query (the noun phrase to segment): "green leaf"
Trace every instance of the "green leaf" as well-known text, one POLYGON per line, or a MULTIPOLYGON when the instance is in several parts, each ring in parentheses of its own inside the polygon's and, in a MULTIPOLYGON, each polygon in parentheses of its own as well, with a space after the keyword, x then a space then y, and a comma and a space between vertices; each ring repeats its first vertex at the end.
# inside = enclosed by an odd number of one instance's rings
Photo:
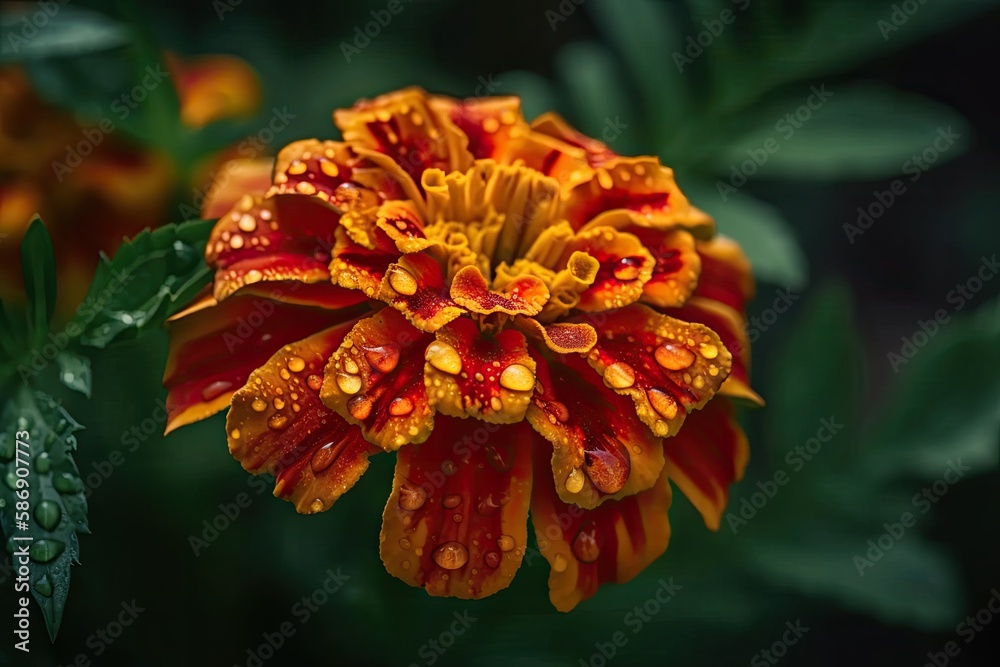
POLYGON ((757 280, 799 291, 807 284, 807 261, 792 230, 777 208, 742 193, 725 190, 725 201, 717 187, 697 182, 690 185, 682 184, 682 188, 695 204, 713 216, 716 220, 719 232, 738 241, 750 260, 757 280))
MULTIPOLYGON (((624 118, 620 114, 627 114, 630 103, 621 84, 621 75, 609 51, 603 46, 594 42, 576 42, 565 47, 556 55, 556 68, 572 102, 578 128, 585 133, 614 145, 618 135, 601 136, 607 128, 618 129, 617 119, 628 125, 630 119, 624 118)), ((616 146, 615 150, 620 153, 629 152, 616 146)))
POLYGON ((20 249, 24 287, 26 295, 28 320, 32 330, 32 336, 35 341, 43 339, 48 332, 48 327, 55 308, 56 294, 56 274, 54 253, 50 236, 42 221, 36 217, 31 223, 22 240, 20 249))
POLYGON ((129 40, 128 31, 119 23, 99 13, 61 4, 49 6, 49 11, 39 3, 12 4, 0 17, 0 52, 2 60, 15 61, 33 60, 59 56, 74 56, 119 47, 129 40), (45 18, 44 24, 38 28, 39 19, 34 18, 40 14, 45 18))
POLYGON ((942 476, 949 460, 961 459, 976 475, 998 467, 998 435, 1000 431, 1000 346, 1000 299, 982 306, 973 316, 956 314, 948 308, 939 322, 932 313, 914 324, 913 331, 898 340, 881 360, 897 372, 890 388, 880 424, 871 440, 879 452, 876 461, 884 475, 911 473, 928 479, 942 476), (962 378, 956 387, 956 373, 962 378))
POLYGON ((58 355, 57 360, 59 367, 59 380, 66 386, 90 398, 91 390, 91 368, 90 359, 70 351, 63 351, 58 355))
POLYGON ((75 433, 83 428, 51 398, 22 387, 6 405, 3 412, 4 431, 0 433, 0 470, 3 474, 3 482, 0 486, 0 523, 9 549, 17 549, 26 544, 29 555, 29 576, 32 594, 41 608, 50 637, 54 639, 58 631, 69 591, 71 564, 79 564, 79 542, 77 533, 89 533, 83 482, 70 453, 76 449, 75 433), (26 500, 28 504, 27 514, 17 505, 26 500), (16 494, 27 490, 27 498, 19 498, 16 494))
POLYGON ((744 115, 736 127, 741 131, 717 152, 714 168, 728 177, 734 169, 758 156, 753 166, 755 179, 834 179, 873 180, 905 174, 914 175, 962 154, 970 143, 971 131, 963 117, 952 109, 922 96, 899 92, 880 84, 833 84, 799 85, 757 106, 752 114, 744 115), (828 97, 822 103, 813 90, 819 90, 828 97), (812 109, 806 104, 811 101, 816 108, 812 109))
POLYGON ((630 72, 636 77, 642 95, 646 119, 654 124, 660 135, 656 139, 657 144, 664 143, 687 112, 690 101, 683 78, 673 59, 673 53, 682 50, 682 37, 676 27, 677 22, 676 9, 665 4, 652 2, 631 2, 624 8, 621 3, 607 0, 591 0, 588 6, 599 28, 603 30, 621 54, 630 72))
POLYGON ((214 221, 198 220, 165 226, 153 231, 146 230, 119 248, 113 259, 103 256, 87 296, 67 330, 80 330, 79 339, 85 345, 102 348, 113 343, 132 339, 150 329, 158 327, 209 282, 210 270, 203 260, 203 250, 214 221))
POLYGON ((856 447, 854 434, 860 431, 859 410, 865 373, 863 350, 854 320, 851 296, 846 286, 831 282, 812 294, 807 302, 793 307, 799 310, 795 327, 788 339, 779 344, 777 354, 768 367, 771 399, 764 415, 766 430, 770 439, 789 448, 815 437, 824 419, 842 426, 834 435, 838 443, 829 454, 830 459, 842 457, 856 447))

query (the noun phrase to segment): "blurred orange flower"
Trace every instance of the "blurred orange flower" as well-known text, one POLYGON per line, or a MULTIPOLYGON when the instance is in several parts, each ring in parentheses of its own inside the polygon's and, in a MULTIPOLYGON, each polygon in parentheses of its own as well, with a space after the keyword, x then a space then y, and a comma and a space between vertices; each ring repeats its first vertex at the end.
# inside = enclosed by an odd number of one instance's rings
MULTIPOLYGON (((41 215, 52 236, 57 256, 60 310, 67 312, 84 297, 101 251, 113 253, 122 240, 148 227, 155 227, 173 218, 166 209, 185 177, 168 156, 109 131, 109 119, 93 124, 82 124, 69 113, 46 103, 32 87, 26 73, 16 66, 0 67, 0 287, 0 297, 21 300, 19 241, 34 215, 41 215), (75 147, 79 159, 71 165, 66 156, 68 148, 75 147)), ((220 119, 250 116, 257 111, 261 96, 259 83, 253 70, 242 60, 229 56, 203 56, 187 59, 167 53, 168 68, 179 98, 181 120, 187 127, 196 128, 220 119)))
POLYGON ((481 598, 509 585, 525 554, 529 508, 541 552, 550 564, 550 599, 559 610, 570 610, 606 582, 626 582, 665 551, 669 536, 670 480, 693 502, 710 528, 717 530, 731 483, 741 478, 749 451, 729 398, 760 400, 749 386, 744 309, 755 288, 748 262, 735 242, 715 235, 714 222, 681 194, 670 170, 653 157, 622 157, 548 113, 528 125, 516 97, 456 100, 409 88, 334 113, 345 141, 299 141, 281 150, 268 192, 249 189, 218 222, 207 245, 207 261, 215 270, 214 286, 173 321, 167 369, 169 431, 232 405, 226 422, 230 450, 248 471, 276 475, 275 495, 291 500, 302 513, 324 512, 361 477, 371 454, 397 451, 395 479, 383 519, 380 554, 389 573, 434 595, 481 598))

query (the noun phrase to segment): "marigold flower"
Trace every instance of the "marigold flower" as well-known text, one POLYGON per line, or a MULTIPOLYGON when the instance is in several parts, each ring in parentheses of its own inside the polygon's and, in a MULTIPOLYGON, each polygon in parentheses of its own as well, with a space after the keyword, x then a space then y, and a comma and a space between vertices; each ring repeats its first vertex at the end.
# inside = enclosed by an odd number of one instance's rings
POLYGON ((748 385, 749 346, 744 329, 744 306, 754 290, 749 264, 736 243, 714 235, 714 221, 690 204, 657 158, 617 156, 608 146, 578 133, 552 113, 527 124, 516 97, 452 100, 411 87, 333 114, 345 141, 299 140, 280 151, 269 190, 248 193, 214 226, 205 255, 216 276, 210 289, 171 323, 171 351, 165 375, 170 430, 230 406, 227 422, 229 449, 249 472, 275 475, 275 495, 292 501, 302 514, 325 511, 360 478, 373 454, 398 450, 394 482, 383 520, 380 555, 389 573, 432 594, 479 599, 509 585, 525 554, 529 507, 539 549, 550 564, 550 601, 567 611, 607 582, 626 582, 664 552, 669 538, 670 480, 693 502, 710 528, 717 530, 730 484, 741 477, 748 458, 747 439, 734 419, 730 398, 760 400, 748 385))

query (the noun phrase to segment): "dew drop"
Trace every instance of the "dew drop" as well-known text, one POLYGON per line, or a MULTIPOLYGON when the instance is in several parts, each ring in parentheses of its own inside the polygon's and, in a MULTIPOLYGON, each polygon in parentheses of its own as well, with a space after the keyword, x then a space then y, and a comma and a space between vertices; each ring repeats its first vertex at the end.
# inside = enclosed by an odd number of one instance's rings
POLYGON ((310 458, 310 466, 314 473, 321 473, 332 465, 338 457, 342 449, 341 443, 330 442, 317 449, 310 458))
POLYGON ((654 353, 655 358, 658 364, 669 370, 682 370, 688 368, 694 362, 695 358, 694 353, 683 347, 670 344, 665 344, 657 347, 654 353))
POLYGON ((360 376, 346 373, 336 373, 336 381, 340 390, 346 394, 355 394, 361 389, 362 383, 360 376))
POLYGON ((427 497, 426 491, 421 487, 404 483, 400 485, 398 503, 400 507, 405 510, 417 510, 425 504, 427 497))
POLYGON ((34 585, 34 590, 45 597, 51 597, 53 591, 53 587, 47 575, 43 575, 34 585))
POLYGON ((310 508, 311 513, 318 513, 322 511, 325 507, 323 500, 319 498, 315 498, 311 503, 310 508))
POLYGON ((410 296, 416 293, 418 288, 418 283, 412 274, 404 268, 395 264, 389 269, 388 276, 388 281, 393 290, 405 296, 410 296))
POLYGON ((49 472, 51 468, 51 460, 47 452, 41 452, 35 460, 35 466, 37 473, 44 474, 49 472))
POLYGON ((631 366, 625 363, 619 362, 612 364, 605 368, 604 375, 604 380, 610 386, 617 389, 624 389, 632 386, 635 382, 635 373, 631 366))
POLYGON ((582 470, 578 468, 574 468, 569 474, 565 483, 566 490, 570 493, 578 493, 584 488, 584 474, 582 470))
POLYGON ((321 388, 323 383, 323 379, 321 376, 313 374, 308 376, 307 381, 307 385, 313 390, 318 392, 321 388))
POLYGON ((404 416, 410 414, 414 408, 412 401, 404 397, 394 399, 390 404, 389 413, 393 416, 404 416))
POLYGON ((501 555, 498 552, 492 551, 486 554, 484 558, 485 562, 490 568, 494 569, 498 568, 500 564, 502 559, 501 555))
POLYGON ((509 535, 503 534, 497 539, 498 547, 504 552, 512 551, 515 547, 515 541, 513 537, 509 535))
POLYGON ((504 369, 500 377, 500 384, 505 388, 512 391, 528 391, 533 389, 535 385, 535 377, 531 370, 522 364, 511 364, 504 369))
POLYGON ((352 417, 358 420, 366 420, 371 413, 374 401, 366 395, 352 397, 347 403, 347 408, 352 417))
POLYGON ((36 506, 34 514, 35 519, 40 526, 46 530, 51 531, 57 527, 60 521, 62 514, 58 503, 50 500, 43 500, 36 506))
POLYGON ((251 408, 256 412, 261 412, 265 411, 267 407, 267 403, 259 398, 255 398, 251 404, 251 408))
POLYGON ((31 559, 39 563, 48 563, 60 556, 65 549, 65 543, 58 540, 50 539, 42 539, 34 542, 30 548, 29 554, 31 559))
POLYGON ((622 281, 630 281, 635 280, 639 276, 643 260, 641 257, 624 257, 617 262, 612 271, 615 278, 622 281))
POLYGON ((399 347, 394 344, 389 344, 371 348, 365 350, 365 358, 372 367, 382 373, 387 373, 392 371, 397 366, 400 355, 399 347))
POLYGON ((664 391, 657 389, 649 389, 646 393, 647 397, 655 411, 667 419, 672 419, 676 417, 678 412, 678 405, 675 399, 664 391))
POLYGON ((273 430, 281 430, 287 427, 289 421, 288 417, 279 413, 274 413, 268 420, 266 425, 273 430))
POLYGON ((703 344, 700 351, 703 357, 707 359, 713 359, 717 357, 719 353, 718 347, 712 344, 703 344))
POLYGON ((449 374, 456 375, 462 371, 462 361, 460 356, 456 349, 449 344, 439 340, 435 340, 429 344, 425 351, 425 360, 429 362, 431 366, 438 370, 449 374))
POLYGON ((580 561, 586 563, 591 563, 596 561, 600 555, 601 543, 601 536, 594 521, 588 521, 578 531, 572 543, 572 550, 575 557, 580 561))
POLYGON ((451 541, 443 544, 436 548, 432 556, 435 562, 441 567, 448 570, 455 570, 460 568, 467 563, 469 556, 468 550, 462 543, 451 541))
POLYGON ((305 361, 301 358, 297 356, 292 356, 294 357, 289 358, 287 364, 289 370, 294 373, 298 373, 304 370, 305 366, 305 361))
POLYGON ((443 506, 448 509, 453 509, 457 507, 461 504, 462 500, 461 496, 457 494, 451 494, 444 497, 442 501, 443 506))
POLYGON ((562 554, 557 554, 554 559, 552 564, 552 568, 555 572, 560 573, 566 570, 568 566, 568 559, 562 554))
POLYGON ((83 491, 83 485, 82 480, 71 473, 64 472, 54 476, 52 481, 53 485, 58 492, 63 494, 72 493, 77 493, 83 491))

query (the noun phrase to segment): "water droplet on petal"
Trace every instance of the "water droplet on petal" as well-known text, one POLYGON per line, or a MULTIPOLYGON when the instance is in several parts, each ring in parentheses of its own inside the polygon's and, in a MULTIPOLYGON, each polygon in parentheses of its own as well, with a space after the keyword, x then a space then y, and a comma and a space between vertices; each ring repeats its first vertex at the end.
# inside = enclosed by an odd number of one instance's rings
POLYGON ((583 489, 585 480, 583 471, 578 468, 574 468, 569 474, 565 483, 566 490, 570 493, 578 493, 583 489))
POLYGON ((646 393, 647 397, 655 411, 667 419, 671 419, 675 418, 678 412, 678 405, 675 399, 664 391, 657 389, 649 389, 646 393))
POLYGON ((352 417, 358 420, 365 420, 371 413, 373 405, 373 400, 364 394, 360 396, 356 396, 350 399, 347 404, 347 408, 352 417))
POLYGON ((267 403, 263 400, 259 398, 255 398, 251 404, 251 408, 256 412, 261 412, 265 411, 267 407, 267 403))
POLYGON ((468 549, 462 544, 458 542, 452 541, 443 544, 436 548, 432 556, 434 561, 441 567, 448 570, 455 570, 460 568, 467 563, 469 556, 468 549))
POLYGON ((683 347, 671 344, 665 344, 657 347, 654 353, 656 361, 663 367, 669 370, 682 370, 691 366, 695 359, 694 353, 683 347))
POLYGON ((617 262, 613 269, 613 274, 616 279, 623 281, 631 281, 638 278, 643 261, 642 257, 624 257, 617 262))
POLYGON ((425 351, 425 360, 429 362, 431 366, 440 371, 454 375, 460 373, 462 369, 462 361, 460 356, 456 349, 449 344, 439 340, 435 340, 429 344, 425 351))
POLYGON ((461 496, 457 494, 451 494, 444 497, 442 501, 443 506, 448 509, 453 509, 457 507, 461 504, 462 500, 461 496))
POLYGON ((515 541, 513 537, 509 535, 503 534, 497 539, 498 547, 504 552, 512 551, 515 547, 515 541))
POLYGON ((323 379, 321 376, 313 374, 308 376, 307 381, 307 385, 313 390, 318 392, 321 388, 323 383, 323 379))
POLYGON ((346 394, 356 394, 361 388, 362 384, 362 380, 360 376, 346 373, 336 373, 336 381, 340 390, 346 394))
POLYGON ((625 363, 617 362, 606 367, 604 373, 604 380, 612 387, 618 389, 624 389, 632 386, 635 381, 635 373, 631 366, 625 363))
POLYGON ((425 504, 427 497, 426 491, 421 487, 403 483, 399 490, 398 503, 400 507, 405 510, 417 510, 425 504))
POLYGON ((504 369, 500 377, 500 384, 505 388, 512 391, 529 391, 533 389, 535 385, 535 377, 531 370, 522 364, 511 364, 504 369))
POLYGON ((554 559, 552 564, 552 568, 555 572, 560 573, 566 570, 568 566, 568 559, 562 554, 557 554, 554 559))
POLYGON ((285 415, 279 413, 275 413, 268 419, 267 426, 273 430, 281 430, 287 427, 289 420, 285 415))
POLYGON ((340 443, 330 442, 317 449, 310 458, 310 466, 314 473, 320 473, 330 467, 341 453, 342 448, 340 443))
POLYGON ((387 345, 370 348, 365 350, 365 358, 372 367, 382 373, 387 373, 392 371, 398 363, 400 355, 399 347, 393 344, 387 344, 387 345))
POLYGON ((287 364, 289 370, 294 373, 298 373, 305 369, 305 361, 301 358, 297 356, 289 357, 287 364))
POLYGON ((485 562, 489 567, 494 569, 498 568, 500 564, 502 559, 501 555, 498 552, 492 551, 486 554, 484 558, 485 562))
POLYGON ((389 413, 393 416, 404 416, 410 414, 414 408, 412 401, 404 397, 394 399, 390 404, 389 413))
POLYGON ((325 505, 322 499, 317 498, 312 501, 310 508, 311 513, 318 513, 324 510, 325 505))
POLYGON ((394 265, 389 268, 388 275, 388 281, 393 290, 400 294, 407 296, 413 295, 417 292, 418 284, 413 275, 406 269, 398 265, 394 265))
POLYGON ((591 563, 596 561, 600 554, 602 536, 599 532, 596 524, 592 521, 587 521, 579 530, 572 543, 572 550, 575 557, 582 562, 587 563, 591 563))

